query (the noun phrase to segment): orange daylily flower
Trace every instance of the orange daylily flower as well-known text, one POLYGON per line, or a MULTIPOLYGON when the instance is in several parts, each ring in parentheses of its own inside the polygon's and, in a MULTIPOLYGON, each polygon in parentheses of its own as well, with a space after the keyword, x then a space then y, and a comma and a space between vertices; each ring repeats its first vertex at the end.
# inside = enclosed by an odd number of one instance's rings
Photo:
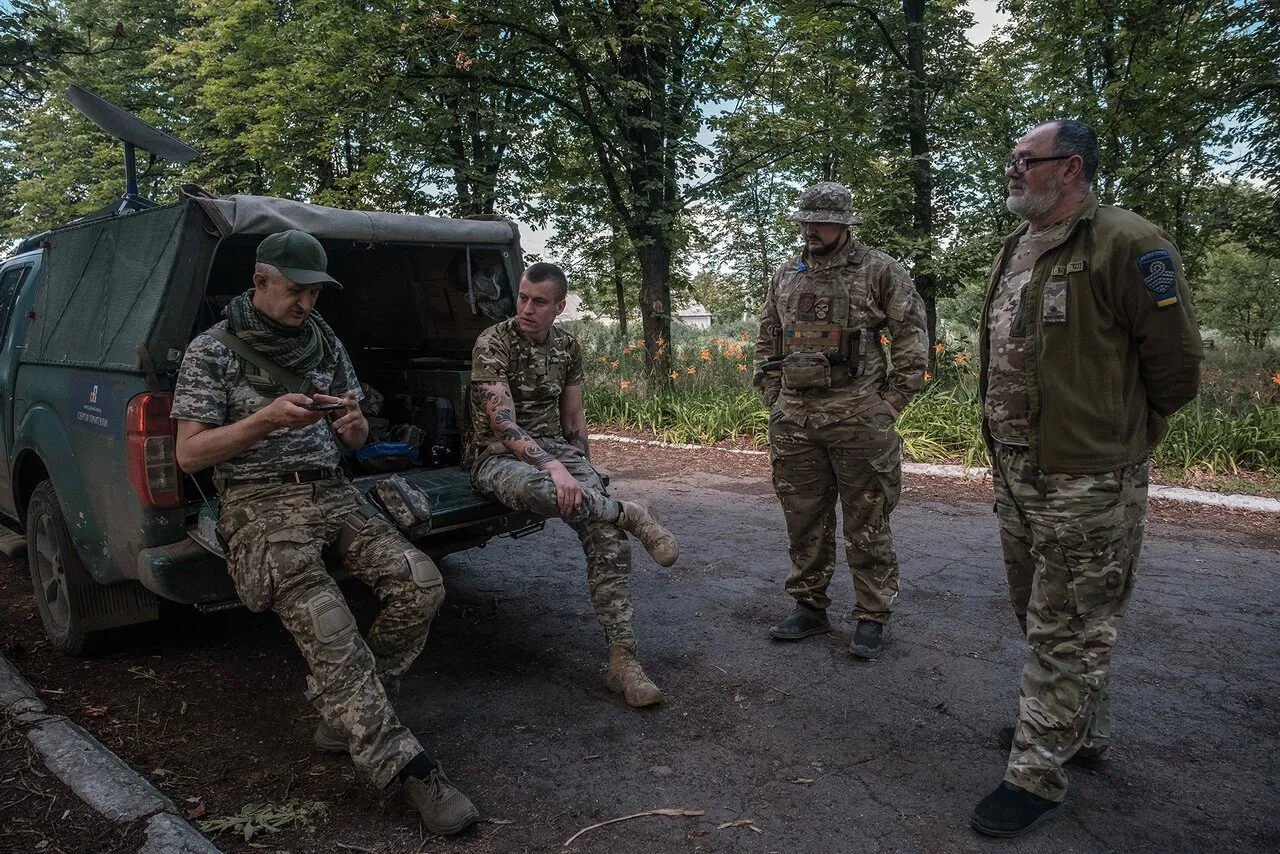
POLYGON ((615 361, 610 362, 610 366, 614 368, 618 368, 619 366, 619 361, 617 360, 613 360, 615 361))
POLYGON ((749 333, 744 332, 739 335, 740 340, 745 341, 750 341, 749 333))
POLYGON ((880 346, 884 346, 889 344, 889 339, 886 335, 882 334, 879 339, 880 346))
POLYGON ((620 384, 620 389, 625 390, 629 388, 631 384, 628 380, 621 380, 619 386, 620 384))
POLYGON ((959 353, 954 356, 954 361, 957 365, 965 363, 967 360, 967 355, 963 353, 959 353))
POLYGON ((624 355, 629 355, 633 353, 632 348, 628 346, 629 347, 625 347, 622 351, 624 355))
POLYGON ((678 379, 679 375, 679 371, 673 371, 670 375, 670 377, 673 381, 678 379))
POLYGON ((1277 372, 1272 379, 1273 383, 1280 385, 1280 372, 1277 372))
POLYGON ((665 339, 660 336, 654 340, 658 347, 663 347, 666 343, 665 339))
POLYGON ((708 349, 704 348, 700 350, 700 358, 705 361, 709 361, 711 359, 711 355, 708 349))
POLYGON ((928 381, 932 378, 932 374, 928 371, 924 371, 924 381, 928 381))
POLYGON ((692 375, 696 374, 696 367, 690 365, 687 369, 687 374, 692 375))
POLYGON ((938 353, 942 353, 946 348, 945 344, 940 341, 935 344, 933 349, 938 353))
POLYGON ((645 347, 645 339, 635 339, 635 346, 641 348, 645 347))
POLYGON ((747 372, 747 366, 741 363, 737 365, 737 370, 740 372, 747 372))

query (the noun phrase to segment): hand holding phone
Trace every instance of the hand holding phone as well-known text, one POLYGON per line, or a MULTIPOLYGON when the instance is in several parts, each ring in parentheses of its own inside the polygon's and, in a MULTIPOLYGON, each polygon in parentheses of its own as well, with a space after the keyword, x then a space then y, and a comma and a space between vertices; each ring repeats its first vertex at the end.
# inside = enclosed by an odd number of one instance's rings
POLYGON ((304 409, 312 411, 338 411, 346 408, 346 404, 342 403, 333 403, 311 402, 312 403, 300 404, 299 406, 304 409))

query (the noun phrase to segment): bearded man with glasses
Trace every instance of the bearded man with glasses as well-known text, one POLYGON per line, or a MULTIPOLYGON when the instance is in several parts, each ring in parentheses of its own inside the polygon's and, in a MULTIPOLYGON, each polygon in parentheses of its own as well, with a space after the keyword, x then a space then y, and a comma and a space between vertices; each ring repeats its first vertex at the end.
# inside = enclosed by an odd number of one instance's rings
POLYGON ((1179 254, 1167 233, 1130 211, 1099 204, 1091 189, 1100 154, 1095 131, 1076 120, 1055 120, 1038 126, 1019 140, 1004 170, 1009 182, 1007 208, 1026 222, 1006 239, 992 270, 982 320, 980 387, 1010 599, 1031 651, 1021 675, 1018 725, 1001 730, 999 741, 1009 752, 1004 782, 974 808, 970 826, 988 836, 1018 836, 1062 812, 1068 782, 1062 767, 1070 761, 1097 761, 1110 744, 1108 672, 1119 623, 1132 591, 1145 520, 1149 453, 1165 433, 1168 418, 1197 394, 1202 349, 1179 254))

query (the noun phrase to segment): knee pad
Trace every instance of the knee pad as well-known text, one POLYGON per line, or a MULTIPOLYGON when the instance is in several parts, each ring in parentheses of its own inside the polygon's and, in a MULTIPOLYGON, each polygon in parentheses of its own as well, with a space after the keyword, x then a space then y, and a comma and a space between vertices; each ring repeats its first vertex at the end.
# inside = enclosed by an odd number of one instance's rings
POLYGON ((410 547, 403 552, 403 557, 405 561, 409 576, 418 587, 427 590, 442 587, 443 579, 438 567, 430 557, 416 548, 410 547))
POLYGON ((320 589, 309 595, 304 602, 316 640, 320 643, 326 645, 334 644, 351 634, 356 629, 356 622, 343 597, 336 589, 320 589))

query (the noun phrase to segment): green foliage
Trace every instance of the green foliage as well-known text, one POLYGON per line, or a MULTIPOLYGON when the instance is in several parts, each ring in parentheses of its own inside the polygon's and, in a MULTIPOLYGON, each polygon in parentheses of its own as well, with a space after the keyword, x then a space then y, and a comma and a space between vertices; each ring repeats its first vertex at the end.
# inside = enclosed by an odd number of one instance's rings
POLYGON ((1201 274, 1196 301, 1200 322, 1256 349, 1264 349, 1273 331, 1280 327, 1280 259, 1255 253, 1236 243, 1227 243, 1214 250, 1210 255, 1201 274))
MULTIPOLYGON (((688 330, 671 346, 674 364, 683 367, 670 392, 648 394, 635 344, 619 338, 609 326, 582 323, 573 329, 583 344, 587 381, 584 397, 589 421, 595 428, 611 425, 648 431, 667 443, 709 444, 742 437, 761 447, 767 443, 768 413, 742 364, 749 364, 752 333, 744 329, 736 335, 688 330)), ((1280 355, 1263 359, 1254 351, 1213 350, 1199 401, 1174 415, 1167 435, 1155 451, 1154 462, 1166 471, 1180 473, 1192 470, 1236 474, 1246 471, 1280 474, 1280 355)), ((981 410, 975 361, 963 347, 951 349, 938 345, 936 374, 929 377, 923 390, 901 414, 898 424, 907 458, 916 462, 957 463, 973 468, 990 464, 981 429, 981 410)))

